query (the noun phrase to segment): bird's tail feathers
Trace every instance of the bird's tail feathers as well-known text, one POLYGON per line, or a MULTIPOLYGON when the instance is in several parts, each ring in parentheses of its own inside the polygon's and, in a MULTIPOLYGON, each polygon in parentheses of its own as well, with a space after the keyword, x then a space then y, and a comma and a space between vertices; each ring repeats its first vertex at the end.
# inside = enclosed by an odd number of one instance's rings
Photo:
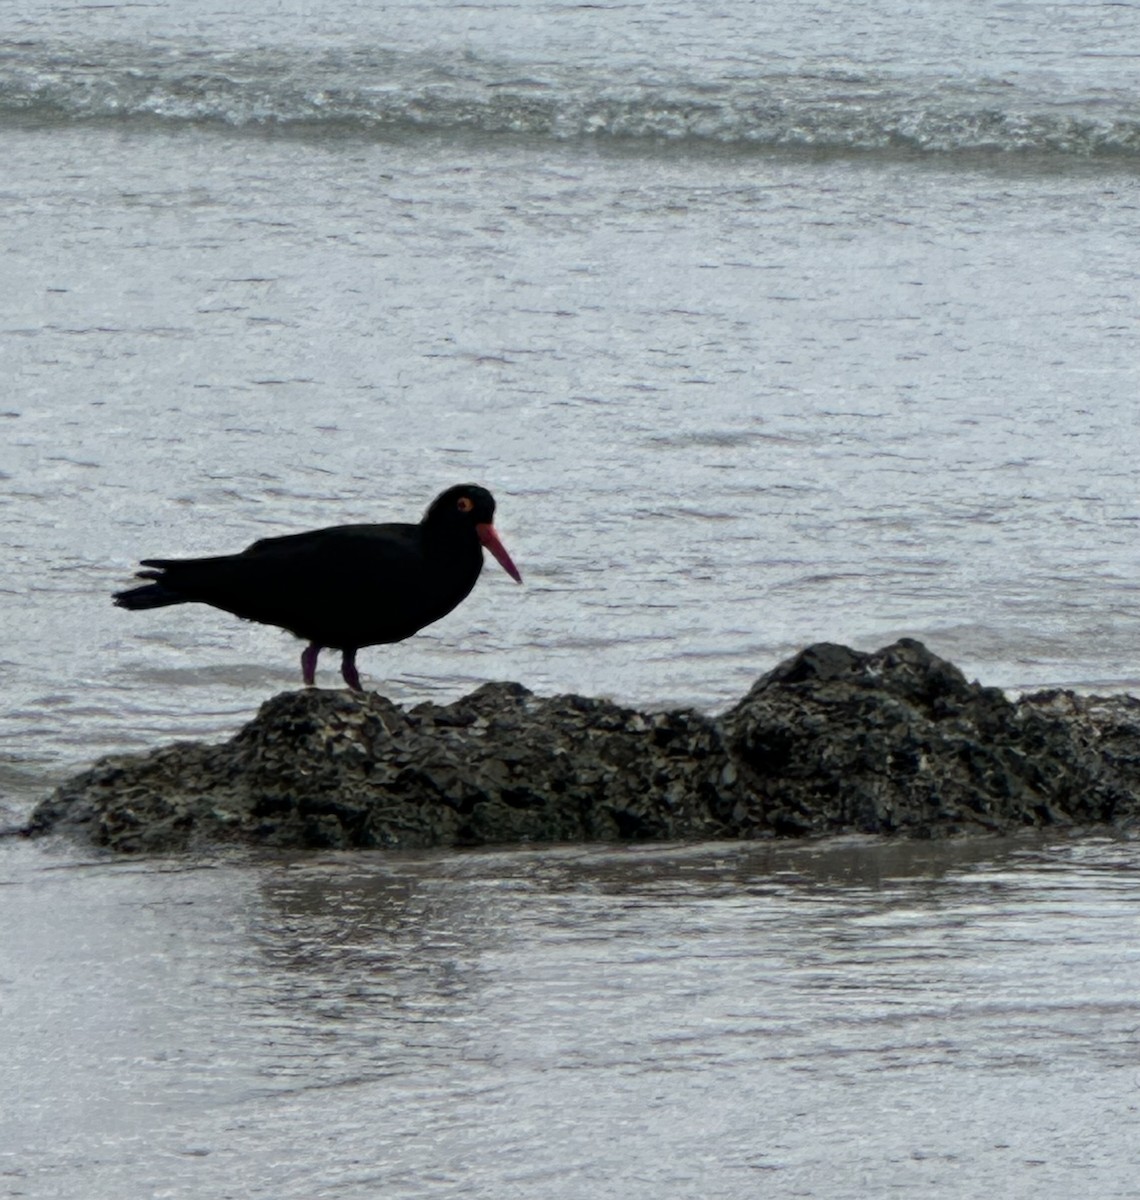
POLYGON ((137 572, 136 578, 156 581, 149 584, 115 593, 113 599, 116 606, 131 610, 143 610, 185 603, 188 598, 166 586, 162 581, 162 572, 157 570, 137 572))

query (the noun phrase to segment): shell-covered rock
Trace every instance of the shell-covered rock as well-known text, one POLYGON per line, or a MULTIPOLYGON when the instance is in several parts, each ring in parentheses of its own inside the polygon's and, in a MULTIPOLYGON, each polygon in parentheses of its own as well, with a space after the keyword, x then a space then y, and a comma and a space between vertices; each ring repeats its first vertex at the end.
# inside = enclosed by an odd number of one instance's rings
MULTIPOLYGON (((1015 704, 999 690, 969 683, 958 669, 907 638, 871 655, 830 644, 814 645, 762 678, 725 718, 730 752, 739 768, 749 811, 740 821, 741 833, 806 834, 838 829, 927 835, 969 828, 1005 829, 1020 825, 1094 823, 1109 821, 1136 796, 1105 765, 1099 730, 1091 720, 1082 726, 1059 710, 1033 700, 1015 704)), ((1120 706, 1106 700, 1103 713, 1120 706)))
POLYGON ((600 840, 713 836, 724 831, 712 815, 728 786, 723 777, 726 760, 720 728, 694 711, 644 714, 604 701, 572 696, 540 699, 516 684, 488 684, 452 705, 421 705, 406 712, 381 696, 312 690, 278 695, 264 705, 256 718, 225 745, 175 744, 141 757, 110 757, 62 786, 33 816, 34 831, 60 826, 85 830, 97 843, 123 850, 167 849, 205 840, 241 840, 281 846, 418 847, 510 841, 600 840))
POLYGON ((1028 825, 1130 823, 1140 811, 1140 702, 1133 697, 1087 698, 1056 690, 1014 702, 997 689, 981 687, 916 641, 904 640, 870 655, 827 643, 810 646, 760 679, 747 696, 718 720, 687 710, 648 713, 581 696, 537 697, 518 684, 488 684, 453 704, 400 708, 380 695, 311 690, 277 695, 230 741, 219 745, 175 744, 142 756, 109 757, 65 784, 37 808, 27 832, 72 831, 120 851, 169 850, 225 840, 284 847, 425 847, 503 842, 787 836, 853 831, 935 836, 971 829, 1005 830, 1028 825))

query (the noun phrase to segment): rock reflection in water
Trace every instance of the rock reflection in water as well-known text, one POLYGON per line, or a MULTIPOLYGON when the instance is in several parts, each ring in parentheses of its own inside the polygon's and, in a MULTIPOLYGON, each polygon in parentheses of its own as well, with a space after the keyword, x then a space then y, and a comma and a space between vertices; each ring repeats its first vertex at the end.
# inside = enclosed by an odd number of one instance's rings
POLYGON ((342 1196, 753 1197, 759 1187, 824 1198, 912 1191, 926 1196, 1009 1195, 1129 1194, 1137 1123, 1134 1096, 1140 1013, 1136 843, 1102 838, 889 843, 859 838, 803 844, 601 847, 437 854, 335 854, 174 869, 169 862, 89 863, 72 870, 46 869, 42 849, 13 845, 5 901, 13 925, 0 974, 13 981, 5 1011, 19 1102, 6 1132, 20 1189, 30 1195, 145 1195, 342 1196))

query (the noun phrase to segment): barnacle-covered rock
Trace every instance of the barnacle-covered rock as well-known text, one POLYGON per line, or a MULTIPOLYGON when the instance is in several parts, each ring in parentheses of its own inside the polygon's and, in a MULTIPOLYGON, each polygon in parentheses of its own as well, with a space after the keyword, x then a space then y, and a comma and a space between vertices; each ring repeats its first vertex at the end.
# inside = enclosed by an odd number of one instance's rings
POLYGON ((311 690, 277 695, 232 740, 219 745, 175 744, 141 756, 108 757, 63 785, 37 808, 26 832, 73 831, 119 851, 160 851, 226 841, 285 847, 422 847, 524 842, 795 836, 848 831, 938 836, 972 829, 994 831, 1045 825, 1130 824, 1140 813, 1140 701, 1130 696, 1091 698, 1056 690, 1013 701, 997 689, 982 687, 915 641, 904 639, 871 655, 828 643, 810 646, 761 678, 742 701, 717 720, 689 710, 643 712, 584 696, 537 697, 518 684, 490 683, 450 705, 424 704, 405 710, 380 695, 311 690))

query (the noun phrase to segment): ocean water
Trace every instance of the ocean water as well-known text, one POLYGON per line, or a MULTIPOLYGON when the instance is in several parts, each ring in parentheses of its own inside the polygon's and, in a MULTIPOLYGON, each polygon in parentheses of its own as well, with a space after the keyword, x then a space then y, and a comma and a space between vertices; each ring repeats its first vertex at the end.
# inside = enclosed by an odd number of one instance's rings
POLYGON ((2 450, 4 762, 32 784, 107 750, 233 730, 270 692, 298 684, 298 643, 203 609, 127 615, 108 602, 140 557, 234 551, 260 536, 359 520, 415 519, 442 486, 477 479, 498 495, 500 527, 528 582, 519 589, 493 567, 461 610, 409 643, 363 654, 365 679, 400 700, 457 695, 488 678, 514 678, 539 691, 578 690, 643 705, 727 706, 776 661, 814 639, 871 647, 916 635, 990 685, 1130 687, 1137 681, 1136 453, 1138 130, 1135 4, 717 5, 714 9, 647 4, 186 4, 71 6, 34 2, 0 15, 0 139, 3 145, 2 450))
MULTIPOLYGON (((527 581, 518 588, 493 564, 460 610, 405 644, 361 653, 364 680, 399 701, 453 698, 488 679, 717 712, 804 643, 833 639, 867 649, 913 635, 989 685, 1136 689, 1140 656, 1136 559, 1140 4, 1130 3, 593 3, 54 3, 0 6, 0 615, 0 816, 10 824, 57 778, 105 752, 234 732, 272 692, 299 685, 299 642, 193 606, 132 615, 110 605, 141 557, 237 551, 258 537, 347 522, 416 518, 443 486, 474 479, 498 496, 497 526, 527 581)), ((1048 840, 907 850, 868 842, 789 849, 521 851, 409 858, 109 863, 63 845, 2 844, 0 1195, 71 1198, 268 1196, 859 1197, 903 1191, 932 1196, 1136 1197, 1136 843, 1048 840)))

